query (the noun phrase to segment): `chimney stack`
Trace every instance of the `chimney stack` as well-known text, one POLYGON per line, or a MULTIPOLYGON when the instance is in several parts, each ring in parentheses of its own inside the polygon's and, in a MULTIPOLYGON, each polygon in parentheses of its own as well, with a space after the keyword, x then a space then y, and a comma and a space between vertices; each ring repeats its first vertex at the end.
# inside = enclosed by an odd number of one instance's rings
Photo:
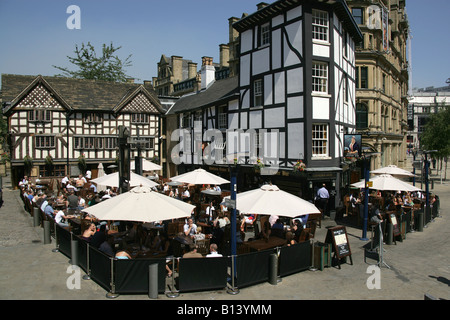
POLYGON ((197 63, 191 62, 189 62, 188 65, 188 79, 191 79, 196 77, 197 73, 197 63))
POLYGON ((257 4, 257 10, 260 10, 268 6, 269 4, 264 2, 260 2, 262 3, 257 4))
POLYGON ((222 44, 218 47, 220 47, 220 67, 228 67, 229 65, 230 54, 229 53, 229 46, 225 44, 222 44))
POLYGON ((208 57, 204 56, 206 57, 202 57, 201 79, 201 90, 207 89, 208 86, 215 81, 215 68, 213 65, 213 59, 212 57, 208 57))

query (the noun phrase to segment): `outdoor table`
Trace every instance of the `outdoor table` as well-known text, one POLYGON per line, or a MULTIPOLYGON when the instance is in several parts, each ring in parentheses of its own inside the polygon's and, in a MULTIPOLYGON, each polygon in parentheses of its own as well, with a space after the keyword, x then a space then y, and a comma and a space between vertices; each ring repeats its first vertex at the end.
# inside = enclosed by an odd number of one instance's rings
POLYGON ((266 242, 266 239, 261 239, 247 242, 243 242, 250 248, 250 251, 260 251, 269 249, 283 246, 286 244, 286 240, 281 238, 275 237, 269 237, 269 238, 266 242))

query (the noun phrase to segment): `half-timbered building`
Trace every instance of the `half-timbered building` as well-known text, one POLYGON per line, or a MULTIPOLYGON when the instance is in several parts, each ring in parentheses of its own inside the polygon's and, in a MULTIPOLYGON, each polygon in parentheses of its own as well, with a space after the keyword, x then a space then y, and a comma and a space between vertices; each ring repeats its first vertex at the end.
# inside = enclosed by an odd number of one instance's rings
POLYGON ((37 177, 62 176, 66 174, 76 176, 80 170, 79 162, 84 157, 87 169, 91 170, 95 178, 98 166, 101 162, 105 168, 116 163, 118 155, 118 126, 126 126, 129 130, 132 144, 131 157, 137 156, 137 144, 132 143, 138 135, 141 143, 141 156, 150 159, 160 159, 161 116, 165 113, 150 83, 141 84, 129 83, 119 83, 58 77, 28 76, 3 74, 2 80, 3 114, 7 117, 12 174, 15 180, 24 175, 25 158, 31 159, 32 163, 31 175, 37 177))
MULTIPOLYGON (((222 127, 227 128, 226 143, 213 145, 226 148, 222 154, 228 156, 227 163, 241 163, 240 185, 244 186, 262 178, 297 194, 301 192, 303 197, 313 200, 315 187, 325 183, 333 191, 332 209, 340 200, 339 190, 345 182, 343 172, 344 134, 355 132, 355 43, 361 41, 361 33, 344 0, 321 1, 317 0, 280 0, 270 4, 260 3, 256 12, 246 16, 234 23, 233 27, 239 32, 239 74, 237 78, 237 94, 222 107, 219 100, 214 103, 216 129, 222 127), (299 174, 294 174, 294 167, 301 160, 307 168, 299 174), (267 168, 265 176, 257 168, 267 168)), ((179 124, 181 128, 190 127, 194 133, 193 118, 202 119, 204 130, 211 128, 206 126, 208 113, 203 112, 196 115, 193 111, 185 122, 180 113, 179 124)), ((219 84, 216 82, 202 94, 211 95, 219 89, 210 90, 219 84)), ((178 108, 184 102, 181 98, 173 107, 178 108)), ((216 160, 215 167, 224 166, 216 160)))

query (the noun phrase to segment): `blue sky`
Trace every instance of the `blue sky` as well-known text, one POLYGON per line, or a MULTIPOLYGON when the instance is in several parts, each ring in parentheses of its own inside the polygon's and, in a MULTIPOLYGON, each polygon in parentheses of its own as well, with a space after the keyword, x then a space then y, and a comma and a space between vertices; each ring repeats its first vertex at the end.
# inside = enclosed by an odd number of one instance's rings
MULTIPOLYGON (((38 75, 54 75, 60 72, 51 65, 71 67, 66 56, 73 56, 75 44, 91 42, 100 53, 101 44, 113 42, 114 46, 123 46, 118 52, 120 57, 124 58, 131 54, 132 66, 127 69, 127 73, 139 82, 152 79, 156 74, 156 66, 162 54, 182 56, 201 65, 201 56, 212 56, 217 63, 219 59, 219 45, 228 42, 228 19, 233 16, 240 17, 243 12, 252 13, 261 0, 145 0, 132 0, 126 1, 106 0, 0 0, 0 38, 1 42, 0 65, 0 73, 38 75), (66 21, 71 15, 65 12, 70 5, 77 5, 81 10, 81 30, 71 30, 67 28, 66 21)), ((450 63, 448 58, 450 50, 449 32, 450 22, 448 15, 450 8, 450 0, 405 0, 413 37, 412 44, 413 87, 445 86, 446 79, 450 77, 450 63)))

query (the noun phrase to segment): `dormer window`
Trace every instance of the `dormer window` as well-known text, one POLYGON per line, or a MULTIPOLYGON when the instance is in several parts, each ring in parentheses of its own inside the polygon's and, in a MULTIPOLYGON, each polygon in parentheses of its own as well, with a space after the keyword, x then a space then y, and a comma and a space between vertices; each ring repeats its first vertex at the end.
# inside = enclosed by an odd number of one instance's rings
POLYGON ((132 114, 131 121, 134 124, 148 124, 149 122, 149 118, 148 114, 132 114))
POLYGON ((50 110, 30 110, 28 113, 28 120, 31 122, 51 122, 52 118, 52 114, 50 110))
POLYGON ((83 119, 85 123, 89 124, 102 123, 103 119, 102 115, 97 113, 87 113, 83 115, 83 119))

